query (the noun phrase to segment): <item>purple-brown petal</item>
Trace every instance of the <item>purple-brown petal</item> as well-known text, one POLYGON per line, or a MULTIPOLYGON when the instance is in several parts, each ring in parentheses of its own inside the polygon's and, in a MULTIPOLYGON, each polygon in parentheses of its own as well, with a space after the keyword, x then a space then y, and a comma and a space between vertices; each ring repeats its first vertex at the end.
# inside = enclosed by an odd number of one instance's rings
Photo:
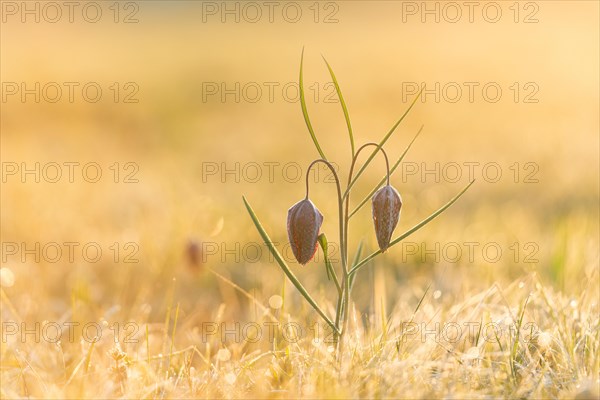
POLYGON ((385 252, 389 246, 392 235, 399 219, 402 202, 400 195, 392 186, 386 185, 377 191, 372 198, 372 213, 378 244, 382 252, 385 252))
POLYGON ((310 200, 304 199, 291 207, 288 212, 287 226, 288 236, 293 253, 298 262, 303 265, 310 261, 316 252, 318 235, 323 219, 322 215, 310 200))

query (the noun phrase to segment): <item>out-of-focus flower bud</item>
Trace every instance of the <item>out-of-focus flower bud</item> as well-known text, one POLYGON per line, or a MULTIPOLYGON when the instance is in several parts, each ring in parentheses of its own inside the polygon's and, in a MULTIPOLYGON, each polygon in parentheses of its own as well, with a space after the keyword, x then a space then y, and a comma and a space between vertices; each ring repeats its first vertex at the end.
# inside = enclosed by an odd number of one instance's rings
POLYGON ((193 270, 196 271, 202 266, 204 257, 202 249, 201 242, 197 240, 191 239, 187 243, 185 249, 185 257, 188 267, 193 270))

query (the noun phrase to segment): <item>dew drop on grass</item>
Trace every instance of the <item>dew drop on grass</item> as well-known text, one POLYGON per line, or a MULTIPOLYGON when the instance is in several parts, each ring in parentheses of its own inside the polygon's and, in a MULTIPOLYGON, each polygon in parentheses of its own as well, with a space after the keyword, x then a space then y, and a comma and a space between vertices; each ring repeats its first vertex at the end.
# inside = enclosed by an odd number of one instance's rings
POLYGON ((10 287, 14 286, 15 278, 14 274, 10 268, 4 267, 5 268, 0 268, 0 286, 5 287, 10 287))
POLYGON ((477 347, 471 347, 462 355, 462 359, 465 360, 474 360, 478 358, 479 356, 479 348, 477 347))
POLYGON ((570 303, 571 308, 575 308, 573 309, 577 308, 578 304, 577 300, 573 299, 570 303))
POLYGON ((316 390, 315 385, 313 384, 305 384, 302 388, 302 393, 305 395, 310 396, 314 394, 316 390))
POLYGON ((235 374, 230 372, 231 373, 227 373, 224 378, 227 383, 231 385, 234 384, 237 378, 235 374))
POLYGON ((541 332, 538 336, 537 342, 540 347, 540 348, 545 349, 549 348, 552 342, 552 336, 547 332, 541 332))
POLYGON ((283 304, 283 300, 281 296, 277 295, 274 295, 269 298, 269 304, 271 308, 275 309, 279 309, 281 308, 283 304))
POLYGON ((229 360, 231 356, 231 352, 227 349, 220 349, 217 353, 216 357, 217 357, 218 360, 223 361, 227 361, 229 360))
POLYGON ((433 297, 435 299, 439 299, 441 296, 441 292, 440 290, 436 290, 435 292, 434 290, 433 297))
POLYGON ((216 236, 223 230, 224 224, 224 218, 222 217, 220 217, 215 226, 212 232, 211 232, 209 236, 212 237, 216 236))

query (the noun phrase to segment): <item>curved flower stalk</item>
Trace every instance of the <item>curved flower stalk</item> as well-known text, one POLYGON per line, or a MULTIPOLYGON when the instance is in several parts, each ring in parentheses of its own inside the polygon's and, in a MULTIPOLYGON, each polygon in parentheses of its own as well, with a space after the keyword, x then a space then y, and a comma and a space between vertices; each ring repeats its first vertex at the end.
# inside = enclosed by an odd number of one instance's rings
POLYGON ((388 158, 383 146, 410 111, 420 96, 420 91, 405 112, 379 143, 367 143, 355 150, 355 144, 347 107, 337 80, 329 63, 325 60, 341 104, 349 134, 352 156, 347 185, 342 193, 338 175, 333 167, 327 160, 310 121, 305 101, 303 77, 303 51, 302 53, 299 82, 301 107, 305 122, 314 145, 321 158, 313 161, 308 167, 306 175, 306 197, 288 209, 287 226, 288 236, 294 256, 300 265, 305 265, 313 258, 319 244, 324 252, 326 269, 328 278, 332 277, 337 289, 337 303, 335 319, 330 318, 310 295, 292 272, 271 241, 248 201, 244 198, 245 205, 255 225, 278 264, 300 293, 333 330, 335 339, 339 344, 338 355, 342 353, 343 342, 342 337, 346 331, 351 292, 357 272, 371 260, 414 233, 429 223, 458 200, 475 181, 472 181, 450 201, 397 238, 392 239, 393 233, 399 222, 402 205, 402 199, 399 193, 390 183, 390 177, 402 160, 421 130, 417 134, 390 171, 388 158), (341 281, 328 256, 328 246, 325 234, 320 232, 324 216, 309 199, 308 177, 312 166, 319 162, 324 163, 331 171, 335 179, 338 199, 338 213, 341 260, 339 268, 341 275, 341 281), (372 217, 379 249, 361 260, 362 240, 356 253, 352 265, 348 265, 348 242, 349 220, 371 198, 372 204, 372 217), (386 175, 352 212, 349 212, 351 190, 359 177, 367 168, 379 151, 384 156, 386 164, 386 175), (354 170, 358 156, 362 150, 370 146, 376 147, 355 175, 354 170))

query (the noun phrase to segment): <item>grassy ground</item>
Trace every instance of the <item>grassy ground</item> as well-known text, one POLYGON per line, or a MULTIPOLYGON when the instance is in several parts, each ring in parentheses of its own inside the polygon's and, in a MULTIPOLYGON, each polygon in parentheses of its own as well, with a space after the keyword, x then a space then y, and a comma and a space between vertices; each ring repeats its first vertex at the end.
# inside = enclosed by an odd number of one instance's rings
MULTIPOLYGON (((54 103, 15 94, 2 100, 1 277, 1 398, 332 398, 336 397, 397 398, 598 398, 600 374, 598 159, 598 3, 536 2, 538 23, 515 23, 511 3, 500 2, 503 18, 491 24, 475 13, 475 22, 421 21, 421 14, 403 16, 402 2, 339 2, 334 23, 315 23, 310 3, 301 3, 303 19, 294 24, 276 16, 274 23, 211 19, 203 22, 202 3, 139 2, 138 24, 115 23, 107 2, 100 22, 23 23, 11 16, 1 25, 1 82, 77 83, 98 82, 104 97, 94 104, 79 97, 54 103), (330 160, 347 172, 350 147, 340 105, 327 100, 333 89, 320 53, 333 65, 348 105, 357 143, 379 140, 411 103, 413 83, 463 88, 461 99, 453 103, 452 92, 431 92, 418 102, 385 147, 393 161, 398 158, 420 128, 424 129, 391 179, 405 201, 396 234, 404 232, 454 196, 473 177, 477 181, 457 203, 429 225, 364 267, 356 278, 348 333, 342 354, 336 354, 330 333, 270 258, 242 203, 245 194, 295 273, 329 316, 335 313, 335 288, 327 279, 321 252, 304 268, 293 262, 285 230, 287 209, 304 196, 303 178, 296 178, 319 153, 314 150, 292 88, 284 93, 283 86, 297 81, 302 46, 312 122, 330 160), (498 102, 488 101, 479 89, 489 82, 502 88, 498 102), (223 83, 238 94, 207 94, 223 83), (52 183, 54 162, 61 168, 62 178, 52 183), (477 83, 472 102, 465 82, 477 83), (136 88, 137 103, 122 102, 136 88), (253 102, 256 86, 262 88, 262 98, 253 102), (77 163, 71 180, 67 163, 77 163), (114 81, 121 90, 115 103, 114 81), (275 87, 271 102, 267 85, 275 87)), ((336 190, 324 169, 311 185, 311 198, 326 217, 322 228, 335 248, 337 232, 336 190)), ((351 259, 362 239, 368 254, 377 247, 368 205, 353 217, 349 239, 351 259)), ((384 163, 377 158, 358 184, 352 201, 355 205, 383 175, 384 163)), ((320 2, 319 20, 337 9, 320 2)), ((518 21, 536 9, 521 6, 518 21)))

